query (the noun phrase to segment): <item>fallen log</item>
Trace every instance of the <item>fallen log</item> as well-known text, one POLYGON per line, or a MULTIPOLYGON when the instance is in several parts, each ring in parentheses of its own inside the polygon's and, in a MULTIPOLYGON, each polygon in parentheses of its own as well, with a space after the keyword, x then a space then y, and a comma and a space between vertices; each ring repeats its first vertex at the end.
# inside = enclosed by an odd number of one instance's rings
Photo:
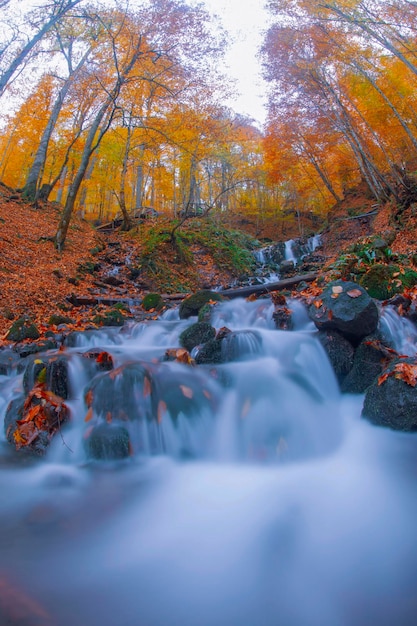
MULTIPOLYGON (((301 282, 311 282, 317 278, 319 274, 313 273, 300 275, 285 279, 276 282, 250 286, 234 289, 227 289, 217 292, 225 298, 230 298, 247 297, 253 294, 264 294, 285 289, 296 285, 301 282)), ((72 294, 66 298, 68 302, 75 306, 93 306, 98 304, 113 305, 120 303, 130 306, 138 306, 143 302, 141 298, 116 297, 104 296, 79 296, 72 294)), ((179 301, 191 295, 186 293, 179 293, 175 294, 162 294, 163 300, 179 301)))
POLYGON ((124 304, 127 306, 139 306, 143 299, 133 298, 98 296, 79 296, 72 294, 65 299, 74 306, 92 306, 102 304, 111 306, 119 303, 124 304))
POLYGON ((301 282, 312 282, 318 277, 318 273, 308 273, 310 274, 299 275, 271 283, 250 286, 234 289, 228 289, 217 292, 225 298, 230 298, 247 297, 253 294, 266 294, 275 291, 283 290, 296 285, 301 282))

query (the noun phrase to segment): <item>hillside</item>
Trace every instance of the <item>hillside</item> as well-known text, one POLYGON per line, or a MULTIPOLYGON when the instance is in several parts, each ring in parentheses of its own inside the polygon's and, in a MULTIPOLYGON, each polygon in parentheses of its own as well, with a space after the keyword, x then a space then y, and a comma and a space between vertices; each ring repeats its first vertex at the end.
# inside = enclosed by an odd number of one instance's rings
MULTIPOLYGON (((125 315, 144 315, 143 309, 135 305, 147 293, 155 291, 165 293, 187 292, 219 285, 228 286, 244 269, 248 258, 241 258, 242 248, 237 247, 235 234, 221 242, 217 232, 210 231, 208 226, 204 236, 213 238, 215 247, 210 249, 205 245, 201 226, 193 227, 193 220, 183 226, 178 248, 174 249, 167 239, 172 224, 159 218, 157 223, 142 224, 132 233, 99 234, 85 221, 75 217, 70 227, 67 243, 63 254, 57 253, 51 240, 55 232, 59 210, 53 203, 37 208, 22 202, 20 195, 2 186, 0 198, 0 244, 1 250, 0 275, 0 335, 4 338, 13 320, 25 314, 34 319, 43 333, 49 329, 47 323, 51 314, 61 313, 71 318, 75 327, 86 327, 97 314, 109 309, 105 305, 77 307, 71 305, 67 297, 89 296, 93 299, 107 297, 132 299, 133 305, 125 315), (225 249, 228 245, 230 254, 226 256, 225 249)), ((417 242, 417 219, 411 208, 401 214, 401 223, 393 223, 393 207, 387 205, 378 209, 362 190, 358 189, 350 194, 330 212, 323 236, 323 252, 329 263, 351 244, 364 237, 390 231, 395 238, 391 246, 393 252, 407 255, 411 258, 415 251, 417 242), (372 211, 371 216, 359 217, 372 211)), ((242 247, 246 239, 242 236, 242 247)))

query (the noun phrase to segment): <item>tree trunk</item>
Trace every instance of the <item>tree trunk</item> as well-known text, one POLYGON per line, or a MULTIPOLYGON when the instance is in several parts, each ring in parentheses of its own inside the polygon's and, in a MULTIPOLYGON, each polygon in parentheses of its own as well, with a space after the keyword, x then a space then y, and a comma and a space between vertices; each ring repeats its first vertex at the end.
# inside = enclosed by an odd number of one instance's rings
POLYGON ((83 57, 80 62, 74 70, 70 72, 62 87, 54 104, 46 126, 44 130, 37 150, 33 162, 32 166, 29 171, 23 191, 23 198, 30 202, 35 202, 37 198, 37 192, 41 179, 47 156, 47 152, 51 136, 56 125, 58 118, 66 97, 76 74, 86 61, 90 52, 89 50, 83 57))

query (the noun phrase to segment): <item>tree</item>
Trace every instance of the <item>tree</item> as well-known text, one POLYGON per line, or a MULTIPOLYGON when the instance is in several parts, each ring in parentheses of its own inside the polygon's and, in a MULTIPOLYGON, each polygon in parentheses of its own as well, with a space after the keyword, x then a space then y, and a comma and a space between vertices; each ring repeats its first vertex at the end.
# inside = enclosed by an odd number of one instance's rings
MULTIPOLYGON (((7 42, 2 51, 2 67, 0 73, 0 96, 3 94, 6 87, 17 71, 36 46, 42 39, 67 13, 81 2, 81 0, 52 0, 52 2, 47 3, 30 14, 30 29, 26 29, 29 34, 28 36, 22 35, 26 40, 22 46, 19 45, 20 39, 18 29, 14 29, 13 35, 11 41, 7 42), (12 43, 17 43, 13 50, 12 43)), ((10 3, 6 2, 1 5, 0 9, 4 9, 10 3)))

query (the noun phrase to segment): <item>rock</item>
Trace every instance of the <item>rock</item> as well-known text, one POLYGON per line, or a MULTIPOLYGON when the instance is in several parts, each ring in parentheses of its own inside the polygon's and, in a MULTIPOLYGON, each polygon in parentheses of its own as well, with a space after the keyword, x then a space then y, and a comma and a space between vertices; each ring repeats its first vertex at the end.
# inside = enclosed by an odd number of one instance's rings
POLYGON ((15 351, 5 348, 7 349, 0 350, 0 375, 9 376, 12 372, 17 366, 20 360, 19 356, 17 355, 15 351))
POLYGON ((180 345, 190 352, 195 346, 203 344, 215 337, 216 333, 215 329, 208 322, 198 322, 186 328, 180 335, 179 340, 180 345))
POLYGON ((92 321, 96 324, 100 326, 123 326, 126 318, 123 314, 119 309, 114 308, 108 311, 107 311, 102 315, 100 314, 95 316, 92 321))
POLYGON ((29 339, 35 340, 39 338, 40 334, 37 328, 32 320, 27 316, 23 316, 14 322, 6 335, 6 339, 10 341, 19 342, 29 339))
POLYGON ((60 355, 48 361, 46 369, 46 383, 47 389, 51 391, 58 396, 64 399, 68 399, 71 395, 69 386, 68 357, 65 355, 60 355))
POLYGON ((223 362, 222 349, 222 340, 216 338, 210 340, 203 345, 199 349, 195 358, 195 362, 199 365, 208 364, 219 364, 223 362))
POLYGON ((286 260, 281 263, 279 267, 279 271, 280 275, 284 276, 290 274, 294 271, 295 267, 294 262, 291 260, 286 260))
POLYGON ((43 340, 36 342, 28 344, 18 344, 14 346, 14 349, 21 358, 25 358, 31 355, 39 353, 48 351, 49 350, 56 349, 58 345, 56 340, 52 339, 47 340, 43 340))
POLYGON ((318 332, 318 338, 328 356, 336 376, 340 385, 352 369, 354 359, 355 350, 352 344, 336 330, 328 330, 318 332))
POLYGON ((162 296, 157 293, 148 293, 143 299, 141 305, 144 310, 148 311, 152 309, 159 310, 164 306, 164 302, 162 296))
POLYGON ((293 324, 293 320, 292 316, 293 314, 292 310, 283 305, 279 306, 276 306, 274 312, 272 316, 275 324, 275 327, 279 330, 292 330, 294 325, 293 324))
POLYGON ((382 372, 386 366, 387 360, 394 357, 394 353, 389 352, 389 347, 382 342, 379 334, 374 334, 364 338, 355 351, 352 368, 345 378, 341 386, 342 393, 364 393, 366 390, 382 372))
MULTIPOLYGON (((376 425, 387 427, 395 430, 408 431, 417 431, 417 387, 412 386, 404 380, 393 375, 389 375, 380 385, 377 378, 369 387, 366 392, 362 413, 362 417, 376 425)), ((390 365, 383 373, 393 374, 395 366, 400 362, 399 360, 390 365)), ((400 359, 402 363, 416 366, 416 361, 412 359, 400 359)))
POLYGON ((22 395, 10 402, 7 409, 4 423, 6 438, 9 443, 15 446, 16 450, 20 452, 38 456, 44 456, 51 440, 56 433, 61 430, 62 425, 69 419, 69 409, 59 398, 51 395, 43 384, 38 384, 30 393, 26 399, 22 395))
POLYGON ((338 280, 329 284, 323 291, 322 295, 310 306, 308 311, 309 315, 319 330, 333 329, 339 331, 349 340, 357 342, 362 338, 374 332, 377 328, 379 316, 377 305, 367 293, 364 288, 353 282, 338 280))
POLYGON ((49 319, 47 323, 50 325, 58 326, 62 324, 73 324, 74 320, 71 318, 67 316, 57 313, 59 314, 52 314, 49 319))
POLYGON ((234 331, 227 334, 222 341, 222 354, 223 362, 235 361, 244 359, 260 353, 262 349, 262 340, 260 335, 256 331, 248 330, 242 330, 238 331, 234 331))
POLYGON ((196 293, 184 299, 180 305, 179 310, 179 315, 180 319, 186 319, 193 316, 198 316, 200 309, 205 305, 211 301, 219 301, 223 300, 222 296, 219 293, 208 290, 204 290, 196 293))
POLYGON ((371 297, 381 300, 386 300, 398 293, 402 292, 405 288, 409 288, 413 286, 417 283, 417 274, 414 270, 408 269, 402 272, 399 266, 379 263, 371 266, 367 272, 360 278, 360 283, 367 291, 371 297))
POLYGON ((86 446, 88 457, 98 460, 120 460, 128 457, 130 453, 130 439, 128 430, 120 424, 108 423, 104 422, 95 426, 86 440, 86 446))

